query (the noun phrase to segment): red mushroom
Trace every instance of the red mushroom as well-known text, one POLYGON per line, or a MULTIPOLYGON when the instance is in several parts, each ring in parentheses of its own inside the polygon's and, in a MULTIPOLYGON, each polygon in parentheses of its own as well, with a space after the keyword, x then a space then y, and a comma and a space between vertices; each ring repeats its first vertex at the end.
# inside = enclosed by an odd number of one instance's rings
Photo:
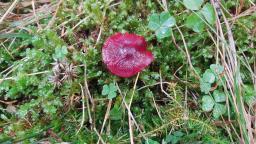
POLYGON ((144 37, 133 34, 126 33, 124 34, 120 33, 116 33, 108 38, 104 44, 102 51, 103 61, 107 66, 108 69, 114 74, 118 76, 126 78, 135 75, 146 67, 152 62, 154 58, 151 52, 147 50, 147 45, 145 40, 144 37))

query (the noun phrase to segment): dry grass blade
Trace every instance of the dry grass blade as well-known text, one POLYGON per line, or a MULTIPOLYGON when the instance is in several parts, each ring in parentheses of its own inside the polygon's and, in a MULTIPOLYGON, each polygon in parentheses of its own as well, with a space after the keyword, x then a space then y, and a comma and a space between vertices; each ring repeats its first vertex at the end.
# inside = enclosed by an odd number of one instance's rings
MULTIPOLYGON (((227 32, 227 40, 226 40, 224 35, 222 26, 220 22, 220 18, 217 17, 217 23, 216 23, 218 31, 220 34, 221 38, 225 40, 225 41, 222 41, 222 51, 218 50, 218 52, 220 55, 222 59, 221 60, 226 69, 225 77, 226 81, 226 85, 225 89, 226 93, 227 96, 231 95, 231 97, 229 97, 229 101, 230 99, 232 105, 236 112, 240 129, 240 138, 242 142, 249 143, 254 143, 254 140, 253 135, 251 129, 251 122, 248 118, 248 114, 246 110, 242 96, 241 89, 242 91, 242 81, 240 73, 240 67, 238 63, 238 59, 237 56, 238 56, 235 43, 230 25, 225 15, 221 9, 221 14, 223 18, 224 22, 227 32)), ((216 5, 214 1, 213 0, 211 1, 214 6, 216 5)), ((216 15, 217 13, 216 6, 215 9, 216 15)))
POLYGON ((15 0, 4 14, 0 19, 0 25, 6 17, 15 7, 19 1, 20 0, 15 0))
POLYGON ((82 128, 84 124, 85 118, 85 97, 84 90, 83 86, 79 83, 81 89, 82 101, 82 120, 79 128, 77 132, 76 131, 76 135, 79 133, 82 128))

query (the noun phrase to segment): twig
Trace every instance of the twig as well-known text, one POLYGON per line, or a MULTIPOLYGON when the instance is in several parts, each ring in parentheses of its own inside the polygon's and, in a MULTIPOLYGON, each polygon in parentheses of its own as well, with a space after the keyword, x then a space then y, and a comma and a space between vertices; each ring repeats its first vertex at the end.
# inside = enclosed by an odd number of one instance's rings
POLYGON ((133 128, 132 124, 133 126, 130 115, 128 115, 129 131, 130 137, 130 143, 133 144, 134 144, 133 132, 133 128))
POLYGON ((45 29, 49 29, 54 23, 55 20, 60 6, 63 1, 64 0, 59 0, 59 2, 58 2, 56 10, 52 18, 49 22, 45 29))
POLYGON ((36 14, 35 5, 35 4, 34 0, 32 0, 31 3, 33 11, 34 16, 38 27, 39 29, 37 30, 41 30, 42 28, 40 24, 39 25, 39 20, 36 14))
POLYGON ((166 92, 163 88, 162 80, 161 71, 159 72, 160 74, 160 81, 161 85, 159 86, 161 86, 161 90, 166 96, 170 98, 181 107, 183 106, 178 102, 166 92))
POLYGON ((0 24, 1 24, 7 15, 14 9, 16 5, 19 1, 20 0, 15 0, 5 13, 1 18, 0 20, 0 24))
MULTIPOLYGON (((41 71, 43 72, 39 72, 28 74, 24 75, 26 76, 31 76, 43 74, 51 72, 49 71, 41 71)), ((8 77, 6 78, 0 79, 0 83, 6 80, 14 80, 17 78, 13 77, 8 77)))
POLYGON ((10 51, 9 53, 9 51, 2 42, 1 44, 4 48, 5 50, 12 59, 15 59, 12 54, 10 51))
POLYGON ((166 0, 162 0, 162 1, 165 11, 168 11, 168 7, 167 2, 166 0))
POLYGON ((99 140, 100 140, 102 144, 106 144, 99 133, 96 129, 95 127, 93 128, 95 132, 99 138, 99 140))
POLYGON ((110 110, 112 105, 112 99, 110 99, 108 103, 107 109, 106 112, 102 126, 100 133, 101 135, 102 133, 103 132, 106 121, 109 117, 110 110))
POLYGON ((94 126, 94 125, 91 114, 90 110, 89 99, 91 100, 93 112, 94 110, 94 101, 91 95, 88 87, 87 78, 87 72, 86 74, 87 68, 85 63, 84 66, 84 81, 85 89, 86 101, 88 114, 89 120, 90 125, 91 123, 91 128, 95 127, 94 126))
POLYGON ((162 82, 157 82, 157 83, 149 85, 146 85, 137 89, 137 91, 139 91, 146 88, 153 86, 159 85, 162 84, 166 84, 170 85, 172 83, 168 82, 164 82, 160 83, 162 82))
MULTIPOLYGON (((112 99, 110 99, 108 103, 107 109, 105 115, 103 123, 101 129, 100 133, 101 135, 104 129, 105 125, 105 124, 107 120, 109 117, 110 110, 112 105, 112 99)), ((98 144, 99 144, 99 139, 97 143, 98 144)))
POLYGON ((158 108, 154 98, 154 96, 152 96, 153 101, 155 109, 156 109, 158 115, 162 122, 163 121, 164 121, 161 115, 161 113, 158 108))
MULTIPOLYGON (((85 97, 84 93, 83 86, 79 83, 81 90, 82 94, 81 92, 82 96, 82 120, 80 126, 80 127, 77 132, 76 135, 79 133, 84 124, 85 116, 85 104, 84 100, 85 102, 85 97)), ((89 109, 88 107, 87 109, 89 109)))
MULTIPOLYGON (((153 130, 144 134, 145 136, 149 136, 153 134, 158 131, 160 131, 160 130, 165 128, 174 123, 180 120, 183 120, 180 118, 176 118, 172 120, 167 123, 162 125, 156 129, 153 130)), ((139 137, 143 136, 141 135, 137 136, 139 137)))
POLYGON ((119 87, 118 83, 115 82, 117 88, 123 100, 122 100, 124 104, 124 105, 126 108, 128 112, 128 114, 132 119, 136 127, 139 131, 141 135, 142 135, 145 140, 146 138, 143 133, 135 119, 132 114, 129 108, 127 103, 125 101, 124 97, 120 88, 119 87))
POLYGON ((0 100, 0 104, 1 103, 8 105, 12 105, 12 104, 17 102, 17 100, 9 101, 4 101, 0 100))
MULTIPOLYGON (((130 143, 133 144, 134 144, 133 135, 133 125, 132 127, 133 124, 131 120, 131 116, 129 114, 128 117, 129 128, 130 138, 130 143)), ((133 98, 134 96, 137 83, 140 73, 138 73, 135 81, 132 93, 131 97, 128 107, 129 111, 133 100, 133 98)))
POLYGON ((181 36, 185 49, 186 54, 187 56, 187 60, 191 69, 192 71, 193 69, 193 72, 195 75, 197 79, 201 79, 200 78, 193 66, 193 64, 192 64, 190 55, 188 49, 184 36, 180 29, 177 25, 175 25, 177 29, 181 36))
POLYGON ((136 77, 135 82, 134 84, 132 93, 130 101, 128 106, 129 108, 130 109, 133 99, 134 96, 137 83, 140 73, 141 72, 139 72, 136 77))
MULTIPOLYGON (((91 16, 88 16, 84 18, 78 22, 75 26, 71 28, 71 32, 72 31, 81 24, 89 18, 91 16)), ((61 37, 65 36, 68 32, 67 30, 66 32, 61 35, 61 37)))

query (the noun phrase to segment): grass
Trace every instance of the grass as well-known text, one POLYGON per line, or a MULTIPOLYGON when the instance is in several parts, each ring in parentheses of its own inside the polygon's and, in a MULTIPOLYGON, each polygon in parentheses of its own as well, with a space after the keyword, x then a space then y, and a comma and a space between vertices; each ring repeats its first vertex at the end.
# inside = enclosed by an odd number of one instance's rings
POLYGON ((94 0, 78 1, 74 0, 64 1, 31 0, 19 1, 6 0, 0 3, 0 143, 36 143, 40 142, 59 143, 63 142, 76 143, 145 143, 149 144, 166 143, 174 144, 179 143, 245 143, 251 144, 255 143, 255 95, 256 87, 255 72, 256 68, 255 59, 256 8, 253 0, 228 1, 218 3, 213 0, 194 3, 198 8, 193 10, 182 0, 173 1, 159 0, 144 0, 140 1, 126 0, 94 0), (117 32, 123 32, 135 33, 146 38, 149 50, 154 54, 155 59, 147 68, 131 78, 120 78, 110 73, 102 61, 101 50, 106 38, 117 32), (167 27, 154 28, 149 25, 150 21, 162 25, 162 21, 151 21, 152 14, 163 15, 169 13, 167 18, 173 18, 167 27), (167 32, 162 36, 156 31, 160 28, 167 32), (219 73, 213 70, 213 66, 224 70, 219 73))

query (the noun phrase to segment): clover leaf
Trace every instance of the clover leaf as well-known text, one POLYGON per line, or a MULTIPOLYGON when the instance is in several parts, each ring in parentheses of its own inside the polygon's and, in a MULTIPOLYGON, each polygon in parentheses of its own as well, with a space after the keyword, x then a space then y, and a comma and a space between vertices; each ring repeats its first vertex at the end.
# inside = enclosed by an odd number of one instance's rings
POLYGON ((226 97, 224 93, 225 92, 218 91, 220 90, 215 90, 213 93, 214 100, 217 102, 225 102, 226 101, 226 97))
POLYGON ((211 83, 210 84, 214 83, 216 78, 215 79, 215 74, 210 70, 208 68, 208 71, 207 69, 203 75, 203 81, 207 83, 211 83))
POLYGON ((210 67, 211 70, 217 74, 221 74, 224 70, 224 67, 218 64, 211 64, 210 67))
POLYGON ((169 37, 171 34, 171 27, 175 25, 176 22, 174 17, 172 16, 167 12, 163 12, 159 14, 156 14, 156 13, 149 16, 149 21, 148 28, 153 31, 155 31, 155 33, 158 39, 163 39, 161 38, 169 37))
POLYGON ((191 29, 195 32, 199 33, 203 31, 205 27, 205 23, 204 22, 199 16, 201 14, 197 13, 198 14, 193 13, 187 17, 185 22, 185 26, 191 29))
POLYGON ((211 88, 211 84, 203 81, 204 80, 200 79, 200 86, 201 92, 206 93, 204 94, 208 94, 210 92, 211 88))
POLYGON ((203 96, 202 101, 202 107, 203 111, 204 111, 208 112, 212 110, 215 103, 212 97, 208 95, 204 95, 206 96, 203 96))
POLYGON ((110 85, 104 85, 102 91, 102 95, 107 95, 108 97, 108 99, 112 99, 116 97, 117 93, 116 94, 117 89, 115 85, 112 83, 108 84, 110 85))
POLYGON ((183 0, 183 3, 187 9, 194 10, 199 10, 204 1, 205 0, 183 0))
POLYGON ((65 46, 61 46, 63 47, 59 47, 55 48, 55 52, 53 56, 55 59, 61 59, 61 60, 65 58, 65 57, 68 53, 67 47, 65 46))
POLYGON ((213 110, 213 116, 216 120, 217 119, 226 112, 226 108, 225 105, 217 103, 216 103, 213 110))
POLYGON ((218 90, 215 90, 213 94, 214 100, 211 96, 207 95, 204 95, 202 99, 202 110, 206 112, 214 111, 213 112, 213 116, 216 120, 217 119, 226 112, 226 106, 220 102, 225 102, 226 98, 225 94, 222 92, 218 90))
POLYGON ((201 14, 202 13, 204 17, 207 21, 209 24, 214 24, 216 19, 216 17, 215 12, 213 7, 210 3, 206 3, 201 10, 201 14))

